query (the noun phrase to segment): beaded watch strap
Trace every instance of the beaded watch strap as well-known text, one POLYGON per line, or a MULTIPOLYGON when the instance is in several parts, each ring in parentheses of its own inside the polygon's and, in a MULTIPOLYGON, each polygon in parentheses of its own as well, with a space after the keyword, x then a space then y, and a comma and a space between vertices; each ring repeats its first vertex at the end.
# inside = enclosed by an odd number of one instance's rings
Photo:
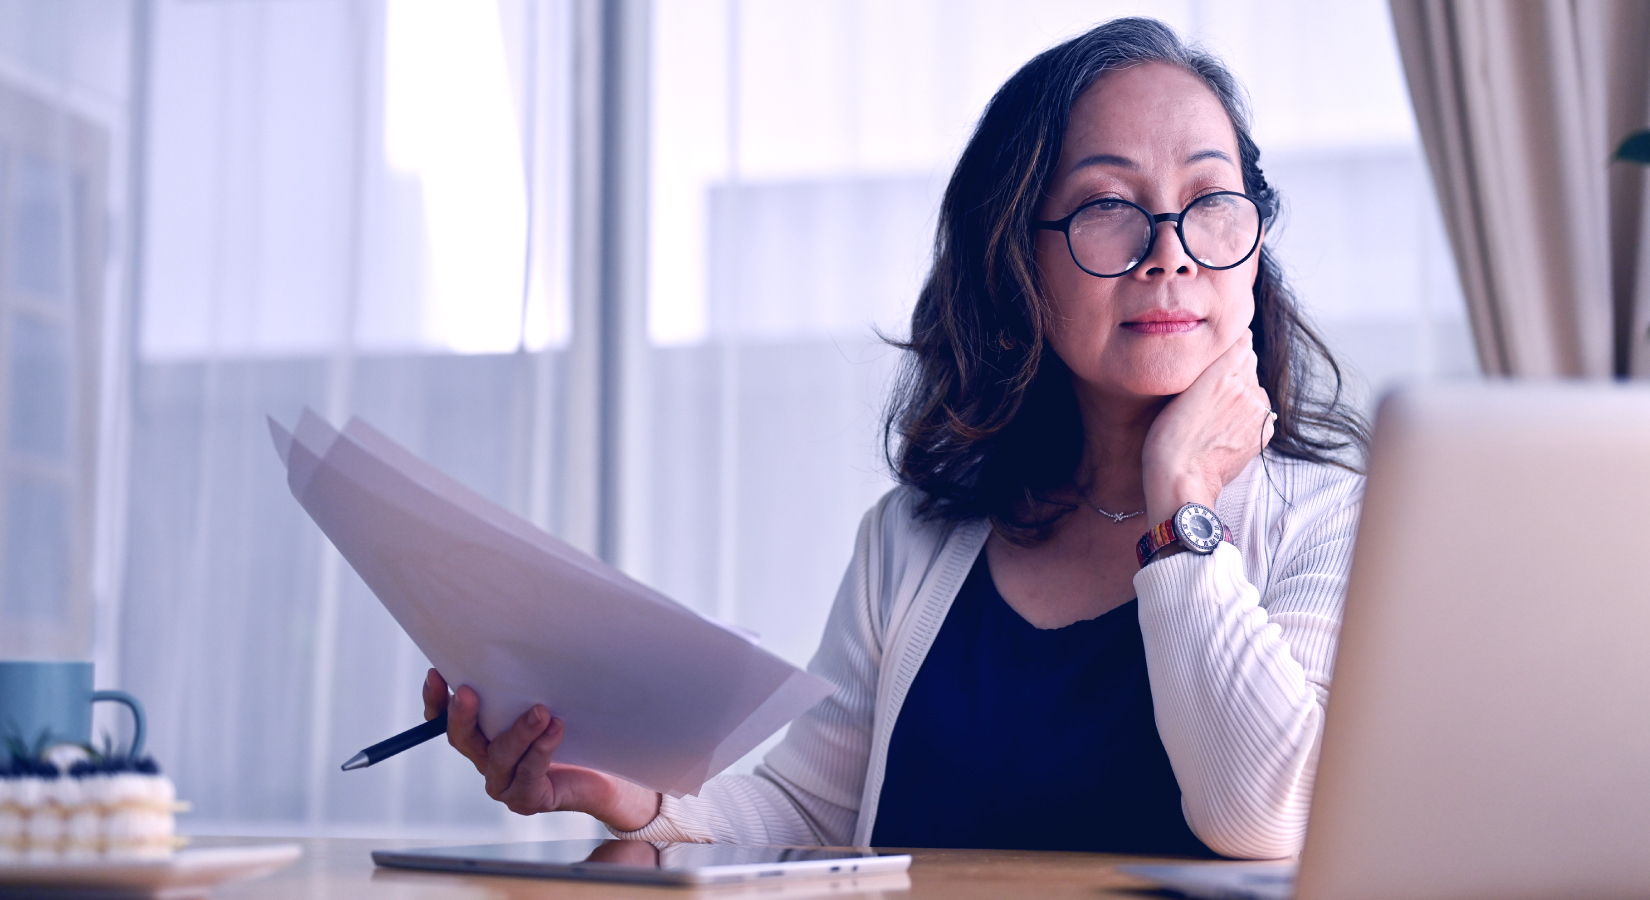
MULTIPOLYGON (((1143 568, 1159 550, 1178 541, 1173 526, 1174 518, 1171 518, 1152 527, 1137 542, 1136 551, 1138 564, 1143 568)), ((1222 522, 1222 539, 1228 543, 1234 543, 1230 529, 1222 522)))

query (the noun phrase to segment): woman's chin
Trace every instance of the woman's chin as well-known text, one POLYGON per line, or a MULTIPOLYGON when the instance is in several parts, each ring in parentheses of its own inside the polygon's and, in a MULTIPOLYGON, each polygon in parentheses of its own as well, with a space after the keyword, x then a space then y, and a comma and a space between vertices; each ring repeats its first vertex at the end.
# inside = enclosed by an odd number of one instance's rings
POLYGON ((1147 365, 1131 366, 1110 378, 1090 380, 1079 376, 1085 387, 1107 396, 1143 399, 1167 397, 1181 393, 1191 386, 1203 370, 1202 366, 1195 368, 1185 365, 1183 360, 1159 361, 1158 365, 1147 365))
POLYGON ((1170 397, 1181 393, 1188 389, 1195 380, 1194 376, 1180 380, 1155 380, 1132 385, 1129 393, 1135 396, 1149 398, 1157 398, 1170 397))

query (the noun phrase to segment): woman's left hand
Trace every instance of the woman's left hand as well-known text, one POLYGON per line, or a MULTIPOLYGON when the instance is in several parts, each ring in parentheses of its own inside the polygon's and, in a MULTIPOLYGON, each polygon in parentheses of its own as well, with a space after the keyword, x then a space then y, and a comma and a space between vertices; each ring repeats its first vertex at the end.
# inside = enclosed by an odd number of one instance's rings
POLYGON ((1236 477, 1273 437, 1273 417, 1267 392, 1259 386, 1252 333, 1248 329, 1183 392, 1172 399, 1160 412, 1148 432, 1143 451, 1143 472, 1149 522, 1167 521, 1183 504, 1196 502, 1213 509, 1223 487, 1236 477))

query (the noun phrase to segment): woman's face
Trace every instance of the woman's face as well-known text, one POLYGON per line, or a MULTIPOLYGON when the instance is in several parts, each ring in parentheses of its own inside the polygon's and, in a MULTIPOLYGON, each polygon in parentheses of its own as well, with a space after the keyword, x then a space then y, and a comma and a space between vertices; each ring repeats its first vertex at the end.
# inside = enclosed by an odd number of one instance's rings
MULTIPOLYGON (((1084 389, 1101 397, 1135 399, 1180 394, 1247 329, 1252 317, 1258 251, 1236 268, 1217 271, 1203 268, 1185 252, 1171 222, 1160 223, 1150 254, 1131 272, 1118 278, 1098 278, 1075 265, 1062 232, 1042 229, 1036 241, 1036 261, 1055 313, 1050 342, 1084 389)), ((1191 74, 1168 64, 1150 63, 1108 73, 1086 90, 1073 105, 1060 159, 1038 218, 1060 220, 1088 201, 1109 197, 1127 199, 1154 214, 1180 212, 1197 197, 1217 191, 1243 191, 1235 132, 1227 113, 1211 90, 1191 74)))

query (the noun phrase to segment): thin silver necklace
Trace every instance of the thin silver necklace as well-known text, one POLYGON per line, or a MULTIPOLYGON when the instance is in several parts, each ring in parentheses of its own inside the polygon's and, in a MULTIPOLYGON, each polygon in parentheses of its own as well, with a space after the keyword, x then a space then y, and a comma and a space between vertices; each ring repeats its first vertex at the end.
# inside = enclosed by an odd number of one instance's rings
POLYGON ((1088 496, 1085 491, 1080 491, 1086 504, 1096 512, 1102 515, 1110 518, 1116 523, 1120 523, 1127 519, 1142 515, 1147 511, 1143 509, 1128 513, 1114 513, 1103 509, 1094 503, 1088 496))

